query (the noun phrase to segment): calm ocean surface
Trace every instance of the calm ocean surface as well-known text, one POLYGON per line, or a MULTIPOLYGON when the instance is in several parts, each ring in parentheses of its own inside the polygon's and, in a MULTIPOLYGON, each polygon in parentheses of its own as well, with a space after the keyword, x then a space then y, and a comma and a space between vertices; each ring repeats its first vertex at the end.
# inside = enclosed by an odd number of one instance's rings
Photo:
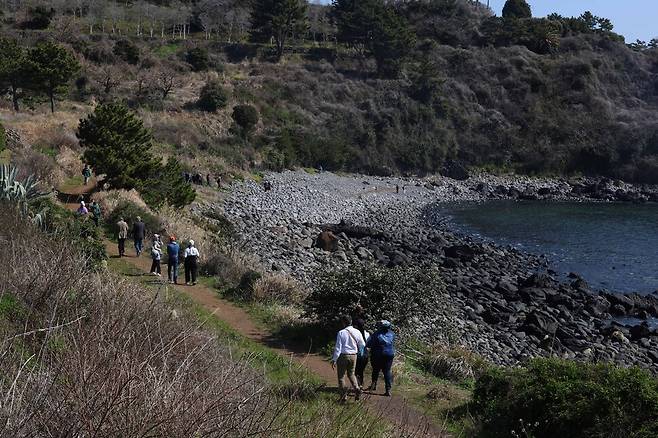
POLYGON ((498 201, 483 203, 463 203, 446 205, 444 213, 450 218, 450 223, 457 230, 505 245, 511 245, 521 250, 546 255, 551 262, 552 268, 564 275, 574 272, 582 276, 593 288, 604 288, 612 291, 649 293, 658 290, 658 205, 566 203, 498 201))

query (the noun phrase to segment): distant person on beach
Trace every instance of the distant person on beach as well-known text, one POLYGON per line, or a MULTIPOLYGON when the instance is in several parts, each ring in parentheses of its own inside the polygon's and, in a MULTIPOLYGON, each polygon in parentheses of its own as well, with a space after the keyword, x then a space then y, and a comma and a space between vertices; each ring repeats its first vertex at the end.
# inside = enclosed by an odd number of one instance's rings
MULTIPOLYGON (((368 351, 365 347, 362 354, 357 356, 355 371, 356 376, 360 387, 363 387, 364 383, 364 372, 366 367, 368 363, 368 351)), ((369 332, 365 328, 365 323, 364 319, 359 318, 354 320, 353 327, 360 332, 366 344, 370 336, 369 332)))
POLYGON ((89 212, 86 206, 84 201, 80 201, 80 203, 79 207, 76 212, 80 215, 82 216, 86 216, 89 212))
POLYGON ((120 217, 116 225, 118 230, 117 237, 118 235, 118 247, 119 257, 123 257, 125 254, 125 242, 128 236, 128 224, 124 221, 123 217, 120 217))
POLYGON ((206 178, 206 182, 208 187, 212 186, 211 185, 211 177, 210 173, 207 173, 206 178))
POLYGON ((332 370, 337 368, 337 375, 340 394, 340 402, 343 403, 347 400, 348 391, 345 385, 344 378, 346 374, 355 392, 355 399, 359 401, 362 390, 357 379, 355 374, 357 357, 362 355, 365 348, 365 342, 361 333, 351 325, 352 321, 350 316, 344 315, 340 317, 340 324, 343 328, 338 332, 333 355, 331 361, 332 370))
POLYGON ((88 166, 90 165, 85 165, 82 171, 82 173, 84 180, 84 185, 87 185, 92 175, 92 172, 90 167, 88 166))
POLYGON ((179 244, 176 242, 176 238, 173 234, 169 239, 170 241, 167 246, 168 264, 168 280, 170 284, 177 284, 178 264, 178 260, 180 248, 179 244))
POLYGON ((154 234, 152 244, 151 253, 152 263, 150 273, 154 275, 161 276, 161 268, 162 246, 162 242, 158 234, 154 234))
POLYGON ((220 190, 222 187, 222 176, 220 175, 219 174, 216 178, 217 185, 220 190))
POLYGON ((395 354, 394 341, 395 343, 395 336, 390 322, 386 320, 378 321, 375 333, 370 336, 366 345, 370 350, 372 373, 371 379, 372 383, 368 390, 376 390, 378 378, 380 371, 384 373, 385 387, 385 396, 391 396, 392 378, 391 370, 395 354))
POLYGON ((96 226, 98 227, 100 223, 101 215, 101 208, 99 204, 95 201, 92 201, 91 207, 92 217, 93 220, 96 226))
POLYGON ((132 230, 132 235, 136 252, 136 256, 139 257, 143 250, 143 240, 145 236, 145 225, 140 216, 137 216, 134 224, 132 230))
POLYGON ((399 194, 400 189, 399 185, 396 184, 396 194, 399 194))
POLYGON ((195 247, 195 243, 193 240, 189 240, 188 245, 184 253, 184 259, 185 277, 186 285, 196 285, 198 266, 199 250, 195 247))

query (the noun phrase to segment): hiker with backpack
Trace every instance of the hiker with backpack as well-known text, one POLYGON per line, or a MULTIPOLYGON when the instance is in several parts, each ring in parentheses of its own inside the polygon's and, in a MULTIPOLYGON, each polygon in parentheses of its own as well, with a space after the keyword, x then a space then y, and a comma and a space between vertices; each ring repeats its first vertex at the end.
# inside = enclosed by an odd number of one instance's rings
POLYGON ((331 362, 332 369, 337 369, 337 375, 340 394, 340 403, 346 402, 348 391, 345 385, 344 378, 346 374, 355 392, 355 400, 359 400, 362 392, 361 388, 355 374, 357 358, 365 356, 365 341, 362 335, 356 328, 352 327, 352 321, 351 317, 347 315, 342 315, 339 320, 342 328, 337 334, 335 347, 331 362))
POLYGON ((100 223, 101 215, 101 209, 100 204, 99 204, 94 200, 91 205, 92 218, 96 226, 98 227, 100 223))
MULTIPOLYGON (((365 348, 362 355, 357 354, 357 358, 355 370, 355 374, 357 378, 360 387, 363 387, 364 383, 364 372, 367 365, 369 357, 367 348, 365 348)), ((365 322, 362 318, 354 319, 353 327, 360 332, 366 344, 370 336, 369 332, 365 328, 365 322)))
POLYGON ((136 252, 136 256, 139 257, 143 250, 143 240, 145 237, 145 225, 140 216, 136 216, 136 221, 133 225, 132 231, 132 235, 136 252))
POLYGON ((189 240, 188 245, 184 252, 184 259, 185 277, 186 285, 196 285, 197 274, 198 270, 198 264, 199 252, 195 245, 194 240, 189 240))
POLYGON ((91 169, 88 164, 85 164, 84 169, 83 167, 82 173, 84 180, 84 185, 87 185, 92 175, 92 173, 91 169))
POLYGON ((127 238, 128 234, 128 224, 124 221, 123 217, 120 217, 116 225, 118 230, 117 236, 118 238, 118 247, 119 257, 123 257, 125 254, 125 242, 127 238))
POLYGON ((176 237, 173 235, 169 237, 170 242, 167 246, 168 262, 168 280, 170 284, 177 284, 178 264, 178 260, 180 248, 179 244, 176 241, 176 237))
POLYGON ((395 336, 390 322, 386 320, 382 320, 377 323, 376 331, 370 337, 366 345, 370 350, 372 372, 371 381, 371 385, 368 389, 372 391, 376 390, 378 378, 380 371, 384 373, 385 387, 385 396, 391 396, 392 378, 392 374, 391 370, 395 354, 394 341, 395 343, 395 336))
POLYGON ((154 234, 152 244, 151 253, 152 263, 150 272, 152 275, 161 276, 161 268, 162 246, 162 242, 158 234, 154 234))

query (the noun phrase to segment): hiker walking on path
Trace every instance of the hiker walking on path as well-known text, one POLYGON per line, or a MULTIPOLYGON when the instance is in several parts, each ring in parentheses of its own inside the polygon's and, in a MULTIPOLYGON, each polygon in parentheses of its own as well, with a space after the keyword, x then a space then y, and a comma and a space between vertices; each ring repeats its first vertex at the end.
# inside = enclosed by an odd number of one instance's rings
POLYGON ((82 173, 84 180, 84 185, 87 185, 92 175, 92 173, 91 169, 87 163, 83 168, 82 173))
MULTIPOLYGON (((360 387, 363 387, 364 383, 364 372, 366 367, 368 363, 368 350, 364 347, 362 355, 357 354, 357 358, 356 362, 355 373, 360 387)), ((360 318, 354 320, 354 328, 360 332, 366 344, 371 334, 365 329, 365 321, 360 318)))
POLYGON ((383 320, 377 323, 377 330, 370 337, 366 345, 370 349, 372 372, 372 382, 369 390, 375 391, 377 386, 377 382, 380 371, 384 373, 385 387, 385 396, 391 396, 392 378, 391 370, 395 354, 394 343, 396 338, 389 321, 383 320))
POLYGON ((152 263, 150 273, 154 275, 161 276, 161 268, 162 246, 162 242, 158 234, 154 234, 153 239, 151 251, 152 263))
POLYGON ((128 224, 124 221, 123 217, 120 217, 116 225, 118 230, 117 236, 118 238, 118 247, 119 257, 123 257, 125 254, 125 242, 128 236, 128 224))
POLYGON ((340 317, 340 323, 343 328, 338 332, 334 352, 331 361, 332 369, 337 368, 337 375, 340 394, 340 402, 343 403, 347 400, 347 395, 348 391, 345 385, 344 378, 346 374, 355 392, 355 399, 359 401, 362 390, 356 377, 355 373, 357 357, 362 355, 365 348, 365 342, 361 333, 351 325, 351 317, 344 315, 340 317))
POLYGON ((96 201, 92 201, 91 207, 92 217, 93 221, 98 228, 100 222, 101 216, 101 210, 100 206, 96 201))
POLYGON ((133 225, 132 232, 132 236, 134 240, 134 244, 136 252, 136 256, 139 257, 143 250, 143 240, 145 236, 145 225, 140 216, 136 216, 136 221, 133 225))
POLYGON ((82 216, 86 216, 89 212, 84 201, 80 201, 80 205, 78 209, 76 210, 77 214, 81 215, 82 216))
POLYGON ((170 284, 177 284, 178 264, 178 260, 180 248, 179 244, 176 241, 176 237, 172 235, 169 239, 171 240, 167 246, 168 262, 168 280, 170 284))
POLYGON ((195 242, 189 239, 188 246, 185 250, 184 255, 184 259, 185 277, 186 285, 196 285, 197 274, 198 270, 198 265, 199 251, 195 246, 195 242))

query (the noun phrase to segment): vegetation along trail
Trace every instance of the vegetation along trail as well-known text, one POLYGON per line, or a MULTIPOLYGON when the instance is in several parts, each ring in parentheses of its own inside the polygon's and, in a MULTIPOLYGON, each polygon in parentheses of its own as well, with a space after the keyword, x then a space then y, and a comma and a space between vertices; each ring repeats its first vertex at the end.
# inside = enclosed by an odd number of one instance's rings
MULTIPOLYGON (((307 346, 291 344, 276 338, 267 330, 257 325, 246 311, 233 303, 219 297, 216 291, 200 283, 195 285, 168 285, 164 277, 159 277, 159 282, 165 287, 174 287, 179 291, 190 296, 195 302, 202 306, 242 335, 302 364, 314 374, 318 376, 332 389, 336 387, 336 375, 325 358, 319 354, 309 353, 307 346)), ((399 425, 410 424, 415 425, 418 431, 425 436, 445 437, 449 435, 435 424, 424 413, 412 406, 401 396, 393 394, 391 398, 373 394, 366 394, 362 399, 368 407, 395 424, 399 425)), ((87 196, 96 188, 96 181, 92 180, 89 185, 69 186, 59 192, 59 196, 69 210, 75 211, 78 207, 77 198, 81 195, 87 196)), ((127 248, 128 255, 122 259, 136 268, 145 276, 150 271, 151 259, 145 256, 134 257, 132 248, 127 248)), ((119 258, 117 243, 105 238, 104 243, 109 258, 119 258)))

